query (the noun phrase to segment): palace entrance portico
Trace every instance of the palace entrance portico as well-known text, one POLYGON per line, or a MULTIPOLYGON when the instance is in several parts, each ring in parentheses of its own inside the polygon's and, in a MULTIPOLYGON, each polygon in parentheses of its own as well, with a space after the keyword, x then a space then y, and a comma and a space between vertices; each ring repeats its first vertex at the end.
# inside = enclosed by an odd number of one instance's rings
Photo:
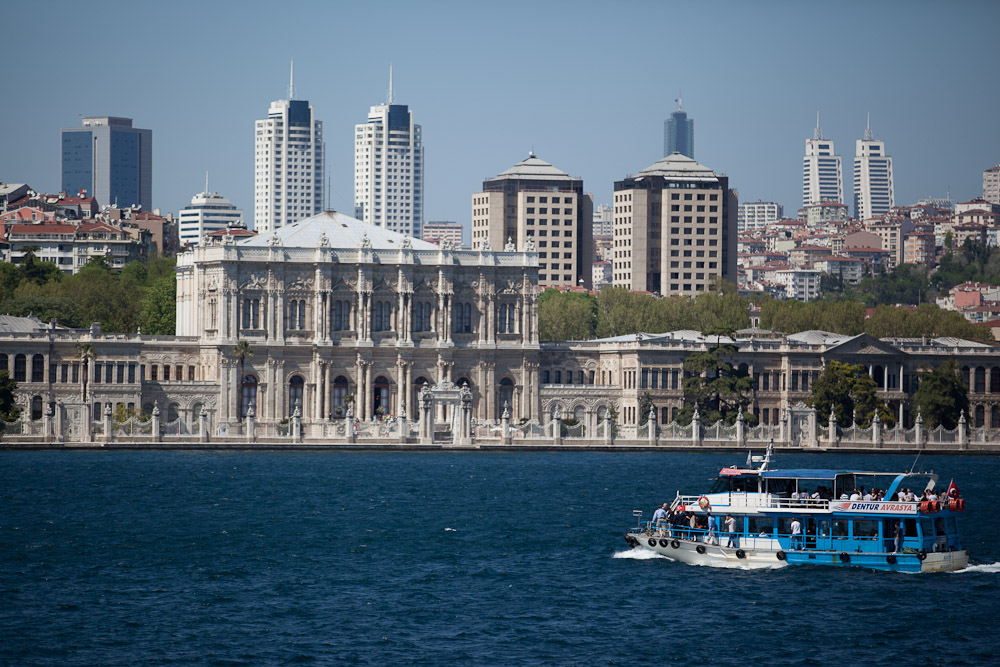
POLYGON ((472 391, 466 386, 460 387, 450 381, 442 381, 432 386, 425 385, 419 394, 420 423, 420 444, 428 444, 451 441, 455 445, 470 445, 472 440, 472 391), (435 415, 441 413, 446 418, 442 421, 435 421, 435 415), (444 410, 437 410, 438 405, 443 406, 444 410))

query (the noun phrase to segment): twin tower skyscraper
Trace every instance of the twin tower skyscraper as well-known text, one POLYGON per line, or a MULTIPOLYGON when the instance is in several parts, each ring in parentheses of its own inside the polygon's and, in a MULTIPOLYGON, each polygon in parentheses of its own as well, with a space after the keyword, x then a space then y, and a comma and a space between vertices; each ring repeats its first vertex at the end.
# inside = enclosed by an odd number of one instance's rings
MULTIPOLYGON (((854 167, 853 189, 854 195, 854 215, 857 220, 864 220, 887 213, 894 205, 894 183, 892 158, 886 154, 884 142, 874 139, 871 129, 870 116, 863 139, 857 140, 854 167)), ((818 115, 813 137, 806 140, 803 162, 803 206, 825 203, 844 204, 844 194, 841 157, 836 154, 833 141, 823 137, 818 115)))
MULTIPOLYGON (((314 110, 306 100, 295 99, 293 68, 290 73, 288 99, 272 101, 266 119, 255 121, 254 218, 256 232, 265 234, 324 211, 326 157, 322 121, 316 119, 314 110)), ((366 222, 418 238, 422 232, 424 163, 421 125, 413 123, 413 112, 406 106, 394 102, 391 66, 389 88, 386 103, 370 107, 367 122, 355 125, 354 182, 354 216, 366 222)))

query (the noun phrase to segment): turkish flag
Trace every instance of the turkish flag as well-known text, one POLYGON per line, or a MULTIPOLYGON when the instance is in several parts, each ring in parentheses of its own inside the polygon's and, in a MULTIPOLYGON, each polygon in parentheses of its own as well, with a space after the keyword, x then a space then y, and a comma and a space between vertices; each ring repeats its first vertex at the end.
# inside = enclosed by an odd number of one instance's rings
POLYGON ((958 498, 960 494, 958 487, 955 484, 953 480, 952 480, 949 486, 947 491, 947 495, 951 498, 958 498))

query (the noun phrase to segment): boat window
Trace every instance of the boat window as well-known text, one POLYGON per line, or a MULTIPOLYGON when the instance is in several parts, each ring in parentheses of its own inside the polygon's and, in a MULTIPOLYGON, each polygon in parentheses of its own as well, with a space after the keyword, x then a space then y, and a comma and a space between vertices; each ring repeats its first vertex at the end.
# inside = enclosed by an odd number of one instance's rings
POLYGON ((850 495, 856 487, 855 483, 854 474, 849 475, 839 475, 836 477, 835 490, 835 497, 838 498, 845 494, 850 495))
POLYGON ((934 535, 934 529, 932 521, 928 519, 924 519, 920 521, 920 526, 922 533, 922 537, 926 539, 933 539, 934 535))
POLYGON ((949 534, 954 535, 958 534, 956 518, 954 517, 948 517, 947 520, 947 525, 949 534))
POLYGON ((870 539, 878 537, 878 521, 874 520, 855 520, 853 537, 857 539, 870 539))
POLYGON ((825 519, 817 522, 818 534, 817 532, 818 537, 828 537, 831 535, 830 530, 830 521, 825 519))
POLYGON ((758 492, 757 479, 754 477, 736 477, 731 480, 730 490, 734 492, 758 492))
POLYGON ((934 526, 935 532, 938 536, 942 536, 946 535, 946 531, 945 520, 942 516, 934 519, 934 526))
POLYGON ((718 493, 727 492, 729 489, 729 482, 730 478, 726 477, 718 477, 710 488, 709 493, 718 493))
POLYGON ((832 534, 833 537, 846 538, 848 535, 848 527, 849 521, 844 519, 833 519, 832 534))
MULTIPOLYGON (((794 519, 791 517, 783 517, 778 519, 777 532, 778 534, 787 535, 791 534, 791 524, 794 519)), ((801 525, 801 520, 799 520, 801 525)))
POLYGON ((773 478, 767 480, 768 490, 771 494, 779 496, 787 496, 796 490, 796 480, 792 479, 785 479, 773 478))
POLYGON ((905 519, 904 526, 904 535, 908 537, 917 536, 917 524, 916 519, 910 519, 905 519))
POLYGON ((773 519, 770 517, 764 517, 750 516, 749 519, 749 523, 748 534, 756 536, 770 536, 773 532, 773 519))

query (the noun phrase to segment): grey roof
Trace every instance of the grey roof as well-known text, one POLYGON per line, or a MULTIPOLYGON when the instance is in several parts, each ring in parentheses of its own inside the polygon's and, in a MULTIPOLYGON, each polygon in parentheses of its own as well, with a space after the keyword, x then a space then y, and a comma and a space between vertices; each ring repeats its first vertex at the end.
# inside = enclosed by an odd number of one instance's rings
POLYGON ((315 248, 320 246, 323 234, 331 247, 337 249, 357 249, 367 236, 373 250, 399 249, 404 240, 409 238, 412 250, 439 250, 438 246, 428 242, 412 238, 334 211, 327 211, 282 227, 270 234, 253 236, 238 241, 237 246, 266 247, 271 243, 272 237, 277 236, 282 247, 291 248, 315 248))
POLYGON ((8 315, 0 315, 0 333, 30 333, 44 330, 46 326, 35 316, 23 317, 8 315))
POLYGON ((786 338, 791 341, 803 343, 811 345, 836 345, 856 337, 818 330, 810 330, 788 335, 786 338))
POLYGON ((690 181, 707 182, 718 182, 718 176, 711 169, 676 151, 661 159, 652 165, 640 171, 638 176, 661 176, 669 178, 677 178, 690 181))
POLYGON ((553 165, 538 158, 532 153, 528 157, 507 170, 500 173, 495 179, 520 178, 536 180, 574 180, 567 173, 554 167, 553 165))

